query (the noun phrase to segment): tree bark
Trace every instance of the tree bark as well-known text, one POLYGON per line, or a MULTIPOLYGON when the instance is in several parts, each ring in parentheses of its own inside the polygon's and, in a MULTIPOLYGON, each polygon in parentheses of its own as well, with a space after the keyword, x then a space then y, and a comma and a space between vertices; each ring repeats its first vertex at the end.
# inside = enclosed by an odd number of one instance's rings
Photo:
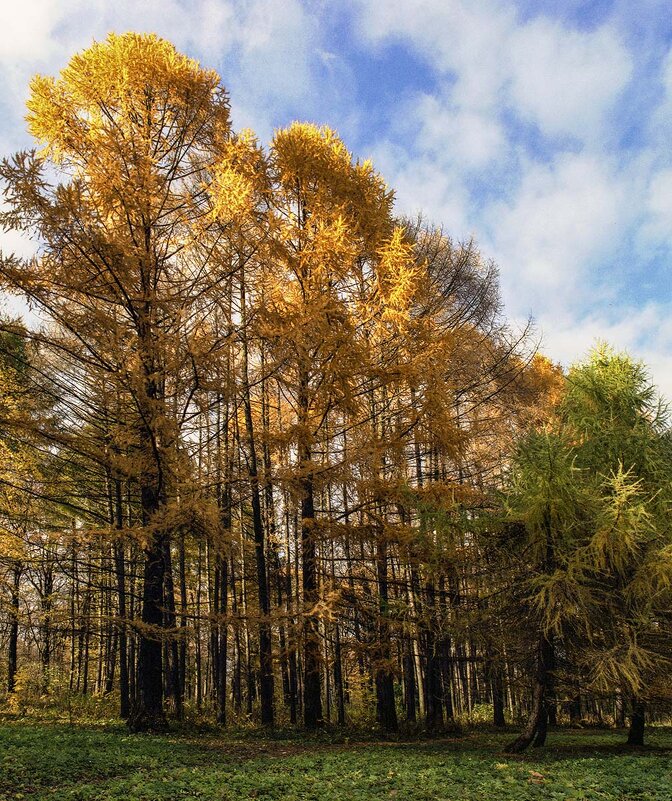
POLYGON ((259 480, 257 450, 254 431, 248 370, 249 366, 244 273, 241 273, 240 285, 241 329, 243 363, 242 367, 243 399, 248 456, 248 471, 251 494, 252 517, 257 575, 258 604, 260 617, 258 626, 260 665, 260 686, 261 724, 272 726, 274 722, 274 684, 271 629, 270 620, 270 598, 268 576, 266 561, 266 540, 261 505, 261 490, 259 480))
POLYGON ((8 651, 8 677, 7 681, 8 693, 13 693, 15 688, 16 676, 18 664, 18 644, 19 622, 19 604, 20 598, 19 593, 22 570, 22 565, 18 560, 13 563, 10 603, 11 614, 8 651))
POLYGON ((627 744, 633 746, 644 746, 645 718, 645 703, 639 699, 633 697, 629 731, 628 733, 627 744))
POLYGON ((118 607, 119 621, 118 626, 119 630, 120 698, 120 716, 124 719, 128 719, 131 712, 128 667, 127 620, 126 599, 124 551, 122 543, 115 543, 114 548, 115 569, 117 585, 118 607))
POLYGON ((389 598, 388 585, 387 545, 382 532, 378 536, 377 546, 376 563, 379 600, 377 641, 377 664, 375 668, 375 679, 377 706, 377 719, 382 729, 387 732, 397 732, 398 726, 394 693, 393 675, 390 666, 390 650, 389 627, 387 620, 389 598))
POLYGON ((524 731, 504 749, 506 753, 519 753, 523 751, 534 741, 535 748, 544 745, 548 723, 548 714, 546 704, 546 698, 550 677, 550 672, 553 660, 553 642, 550 636, 542 634, 539 641, 537 672, 534 689, 532 710, 524 731))
MULTIPOLYGON (((139 642, 137 681, 138 696, 136 706, 129 720, 129 727, 133 732, 154 731, 163 731, 168 728, 163 705, 162 681, 163 677, 162 632, 164 623, 163 602, 165 567, 165 550, 167 543, 165 535, 154 535, 144 551, 143 587, 141 621, 142 625, 139 642)), ((146 485, 141 488, 142 512, 149 517, 158 510, 158 499, 152 488, 146 485)))
MULTIPOLYGON (((314 609, 319 601, 317 578, 316 545, 312 528, 315 518, 313 487, 313 478, 310 472, 303 480, 303 496, 301 503, 302 584, 304 608, 304 623, 303 627, 304 641, 304 725, 310 730, 323 724, 322 715, 320 649, 318 617, 314 609)), ((305 468, 310 462, 311 456, 310 448, 304 446, 301 461, 305 468)))

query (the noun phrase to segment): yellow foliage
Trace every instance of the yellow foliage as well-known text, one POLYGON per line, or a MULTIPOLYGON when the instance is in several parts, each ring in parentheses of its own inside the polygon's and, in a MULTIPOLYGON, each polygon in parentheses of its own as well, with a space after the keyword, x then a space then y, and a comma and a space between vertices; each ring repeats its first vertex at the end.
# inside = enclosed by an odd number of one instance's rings
POLYGON ((224 137, 229 131, 228 105, 219 86, 219 77, 215 71, 203 69, 196 61, 178 52, 171 43, 152 34, 127 33, 120 35, 111 33, 104 42, 98 42, 73 57, 58 79, 38 75, 31 81, 27 120, 31 134, 45 145, 46 154, 58 162, 72 158, 79 161, 85 151, 89 158, 97 153, 102 157, 108 148, 100 148, 101 143, 120 149, 130 141, 154 142, 157 148, 141 154, 151 162, 164 156, 160 149, 161 140, 167 138, 174 119, 187 105, 192 109, 203 108, 190 119, 183 113, 181 122, 189 124, 185 134, 194 133, 204 124, 215 127, 224 137))
POLYGON ((377 266, 378 278, 378 287, 383 305, 383 319, 402 324, 408 320, 416 291, 420 271, 416 263, 412 246, 409 242, 405 241, 403 229, 397 226, 390 237, 378 251, 379 261, 377 266))

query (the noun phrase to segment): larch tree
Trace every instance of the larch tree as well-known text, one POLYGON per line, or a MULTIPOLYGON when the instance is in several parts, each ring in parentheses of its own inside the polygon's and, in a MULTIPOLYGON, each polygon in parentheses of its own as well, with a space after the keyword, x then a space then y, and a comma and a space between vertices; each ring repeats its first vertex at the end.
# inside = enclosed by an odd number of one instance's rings
POLYGON ((627 357, 600 347, 587 360, 571 369, 555 414, 543 428, 531 431, 521 442, 513 463, 512 480, 507 503, 513 520, 505 539, 523 555, 522 572, 510 591, 537 629, 532 711, 523 733, 507 746, 510 752, 544 744, 554 692, 562 683, 574 693, 580 679, 585 689, 598 693, 621 693, 632 699, 633 723, 629 742, 641 745, 643 736, 643 698, 669 652, 669 635, 665 613, 672 581, 668 514, 671 455, 665 429, 665 413, 642 367, 627 357), (558 653, 564 654, 564 671, 558 663, 558 653))
POLYGON ((403 288, 393 275, 409 263, 409 254, 391 217, 392 194, 368 162, 357 163, 332 130, 298 123, 276 133, 270 150, 270 227, 274 251, 261 314, 268 345, 269 369, 277 368, 275 377, 291 409, 291 445, 295 453, 295 470, 290 485, 300 504, 304 675, 304 723, 311 728, 322 722, 320 622, 320 590, 318 584, 318 542, 326 536, 315 501, 338 460, 331 451, 354 420, 369 419, 370 410, 366 409, 367 317, 379 315, 379 304, 391 299, 390 314, 397 294, 402 303, 403 288))
POLYGON ((136 730, 165 726, 162 698, 162 642, 165 554, 171 527, 165 522, 171 493, 174 498, 180 478, 179 426, 184 398, 176 398, 180 377, 193 375, 193 341, 198 335, 198 307, 207 274, 193 244, 208 213, 207 174, 229 132, 229 102, 217 76, 154 35, 112 35, 75 56, 57 79, 39 76, 32 81, 28 118, 30 131, 42 146, 40 153, 21 153, 2 165, 9 210, 3 213, 3 224, 25 231, 37 239, 38 254, 30 260, 4 259, 1 270, 4 286, 29 298, 46 322, 38 336, 43 345, 100 377, 100 382, 117 387, 132 406, 133 461, 114 465, 137 483, 142 514, 141 536, 145 553, 137 703, 130 725, 136 730))

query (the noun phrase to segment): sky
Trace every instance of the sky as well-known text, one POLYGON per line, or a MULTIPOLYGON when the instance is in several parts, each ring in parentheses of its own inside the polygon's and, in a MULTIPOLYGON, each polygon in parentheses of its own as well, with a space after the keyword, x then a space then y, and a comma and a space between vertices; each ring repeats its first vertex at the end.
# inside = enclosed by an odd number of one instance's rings
MULTIPOLYGON (((646 362, 659 389, 672 400, 672 6, 668 0, 405 0, 130 0, 6 0, 0 4, 0 156, 32 146, 24 120, 28 83, 34 73, 55 75, 75 53, 112 32, 154 32, 172 41, 180 50, 218 71, 231 96, 234 128, 251 128, 267 143, 275 130, 298 118, 334 127, 357 157, 371 159, 395 193, 398 214, 422 215, 457 240, 475 239, 483 258, 498 264, 506 315, 518 326, 533 316, 542 352, 566 366, 582 358, 599 339, 646 362)), ((25 253, 27 245, 12 234, 0 234, 0 249, 25 253)))

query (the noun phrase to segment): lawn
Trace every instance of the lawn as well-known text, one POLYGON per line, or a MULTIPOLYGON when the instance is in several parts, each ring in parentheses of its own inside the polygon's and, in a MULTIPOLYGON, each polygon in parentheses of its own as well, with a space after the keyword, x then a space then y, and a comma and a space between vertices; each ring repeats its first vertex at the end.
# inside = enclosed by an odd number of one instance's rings
POLYGON ((649 799, 672 800, 672 730, 653 730, 647 748, 632 752, 622 748, 623 733, 598 731, 552 732, 548 748, 518 757, 504 755, 501 748, 510 735, 474 733, 450 740, 403 742, 330 742, 326 736, 310 739, 237 736, 184 728, 163 736, 131 736, 120 726, 90 726, 5 720, 0 723, 0 799, 41 799, 150 801, 188 799, 231 801, 246 799, 370 801, 381 799, 404 801, 464 800, 589 799, 649 799))

